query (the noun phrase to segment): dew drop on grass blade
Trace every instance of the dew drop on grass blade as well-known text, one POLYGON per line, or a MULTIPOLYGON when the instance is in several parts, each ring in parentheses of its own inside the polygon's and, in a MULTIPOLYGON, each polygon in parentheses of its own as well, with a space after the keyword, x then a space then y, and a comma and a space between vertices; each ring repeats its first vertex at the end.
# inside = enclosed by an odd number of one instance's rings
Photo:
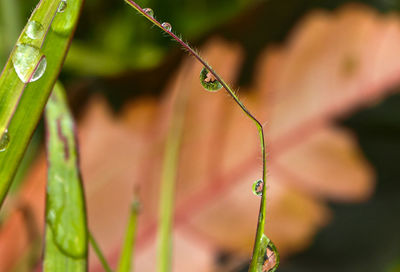
POLYGON ((67 52, 82 6, 82 0, 67 0, 68 4, 63 7, 61 13, 60 6, 67 1, 41 0, 32 14, 27 24, 23 30, 6 64, 0 77, 0 138, 6 139, 5 131, 7 131, 8 142, 5 150, 0 153, 0 207, 4 200, 17 169, 43 111, 50 93, 58 76, 67 52))

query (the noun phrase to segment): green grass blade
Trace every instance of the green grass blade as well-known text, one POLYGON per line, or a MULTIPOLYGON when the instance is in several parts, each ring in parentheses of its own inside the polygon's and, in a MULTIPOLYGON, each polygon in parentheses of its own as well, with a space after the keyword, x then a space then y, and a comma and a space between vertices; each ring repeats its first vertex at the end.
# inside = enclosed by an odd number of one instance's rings
MULTIPOLYGON (((60 71, 67 52, 72 35, 76 26, 82 3, 82 0, 68 0, 68 8, 62 13, 56 13, 59 4, 59 0, 42 0, 37 7, 29 20, 34 20, 42 24, 45 34, 43 37, 34 41, 27 36, 25 27, 18 41, 24 43, 28 42, 40 49, 40 56, 45 55, 47 60, 47 69, 43 75, 39 80, 27 84, 23 83, 16 73, 13 66, 12 57, 10 57, 6 65, 0 78, 0 136, 7 128, 10 141, 7 148, 4 152, 0 152, 0 207, 3 202, 13 177, 20 162, 33 132, 38 122, 48 98, 60 71)), ((35 72, 28 69, 31 74, 35 72)))
POLYGON ((174 207, 175 185, 178 164, 179 154, 182 139, 185 113, 187 104, 188 92, 184 91, 179 93, 178 97, 176 101, 171 123, 169 129, 166 143, 161 176, 161 183, 159 211, 158 242, 158 254, 157 271, 162 272, 167 272, 172 271, 171 261, 172 257, 172 236, 173 214, 174 207))
POLYGON ((119 261, 117 272, 132 272, 132 262, 133 254, 135 243, 135 238, 137 226, 137 220, 140 208, 140 203, 135 200, 132 204, 131 209, 130 216, 125 236, 124 243, 121 255, 119 261))
POLYGON ((104 270, 107 272, 112 272, 112 270, 107 261, 104 255, 94 237, 90 232, 89 235, 89 240, 92 247, 100 261, 102 265, 104 270))
POLYGON ((64 90, 59 83, 57 83, 46 107, 45 111, 47 135, 48 177, 46 200, 46 218, 44 262, 44 271, 52 272, 56 271, 61 272, 65 271, 78 272, 87 270, 88 235, 86 219, 86 212, 83 188, 78 163, 78 156, 73 119, 68 109, 64 90))

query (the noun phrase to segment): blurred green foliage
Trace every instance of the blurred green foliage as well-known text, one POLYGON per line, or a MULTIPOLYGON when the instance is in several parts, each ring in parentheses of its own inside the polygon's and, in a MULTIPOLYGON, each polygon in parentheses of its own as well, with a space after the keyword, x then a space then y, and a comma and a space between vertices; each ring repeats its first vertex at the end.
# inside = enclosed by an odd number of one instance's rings
MULTIPOLYGON (((139 16, 122 1, 118 2, 88 0, 76 37, 65 65, 65 69, 75 72, 81 75, 100 76, 108 76, 117 74, 130 69, 152 68, 160 64, 168 52, 168 46, 169 40, 162 36, 160 31, 152 29, 151 24, 139 16)), ((197 39, 215 27, 227 21, 240 12, 254 1, 234 0, 211 1, 207 0, 199 1, 162 1, 148 0, 137 2, 144 7, 150 7, 155 11, 155 15, 159 20, 170 22, 175 30, 182 34, 187 39, 193 40, 197 39)))
MULTIPOLYGON (((315 8, 333 9, 347 2, 354 2, 347 0, 223 0, 216 1, 208 0, 192 1, 188 0, 142 0, 137 2, 143 7, 151 7, 155 12, 155 16, 161 21, 169 21, 177 33, 196 45, 208 36, 217 32, 242 43, 248 51, 247 69, 250 73, 244 73, 242 80, 245 84, 251 76, 251 67, 259 52, 268 43, 283 40, 296 22, 309 10, 315 8)), ((162 64, 165 58, 171 49, 171 42, 163 36, 159 30, 152 29, 151 24, 139 16, 134 16, 135 11, 128 8, 124 1, 86 0, 79 26, 66 61, 64 70, 74 75, 85 76, 114 76, 132 70, 150 69, 162 64)), ((37 0, 0 0, 0 65, 3 65, 22 27, 26 22, 20 18, 27 18, 32 8, 37 4, 37 0)), ((400 9, 400 0, 361 0, 357 2, 368 4, 384 12, 400 9)))
MULTIPOLYGON (((68 58, 65 65, 65 69, 80 75, 93 75, 97 76, 117 74, 127 69, 138 69, 152 67, 158 65, 169 49, 165 46, 167 42, 158 31, 152 31, 150 24, 138 16, 134 16, 134 11, 128 8, 124 1, 103 1, 87 0, 84 9, 79 27, 68 58)), ((242 0, 224 0, 216 2, 208 0, 198 1, 165 1, 148 0, 139 2, 143 6, 151 6, 156 12, 156 16, 170 22, 173 26, 188 39, 196 39, 208 31, 232 18, 254 1, 242 0)), ((3 65, 6 58, 22 28, 24 23, 20 18, 27 17, 32 8, 38 3, 33 0, 26 1, 18 0, 1 0, 0 32, 2 39, 7 42, 2 42, 0 64, 3 65)))
POLYGON ((7 57, 8 53, 11 49, 15 43, 19 34, 22 29, 22 23, 20 14, 18 4, 15 0, 1 0, 0 3, 0 63, 1 67, 3 67, 7 57))

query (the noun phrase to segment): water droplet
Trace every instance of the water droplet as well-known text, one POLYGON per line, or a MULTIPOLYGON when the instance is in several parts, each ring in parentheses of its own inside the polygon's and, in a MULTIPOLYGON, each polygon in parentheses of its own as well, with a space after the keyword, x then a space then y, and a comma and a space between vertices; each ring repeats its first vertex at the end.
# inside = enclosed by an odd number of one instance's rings
POLYGON ((279 254, 274 244, 270 241, 266 249, 266 251, 264 255, 263 272, 272 272, 276 270, 279 265, 279 254))
POLYGON ((272 242, 264 233, 261 239, 261 251, 259 255, 258 264, 258 271, 263 272, 274 272, 278 268, 280 259, 279 257, 279 253, 276 248, 274 244, 272 242))
POLYGON ((76 3, 79 7, 78 2, 74 1, 70 2, 66 0, 62 0, 59 2, 58 11, 57 9, 58 14, 55 16, 53 21, 51 25, 51 29, 59 34, 63 36, 69 36, 74 26, 78 16, 79 16, 79 12, 75 12, 74 8, 73 7, 76 3))
POLYGON ((43 57, 40 61, 40 62, 37 67, 37 68, 31 78, 30 82, 33 82, 41 78, 45 71, 47 66, 47 60, 44 55, 43 57))
POLYGON ((222 85, 214 76, 211 72, 204 67, 201 72, 200 75, 200 81, 204 88, 208 91, 212 91, 212 92, 220 90, 223 86, 222 85))
POLYGON ((0 152, 2 152, 6 150, 9 144, 10 139, 8 133, 8 132, 9 131, 5 130, 2 135, 0 139, 0 152))
POLYGON ((18 76, 23 83, 33 82, 39 79, 44 73, 47 65, 47 61, 44 55, 40 53, 39 49, 33 46, 26 44, 18 44, 15 49, 12 56, 12 60, 14 68, 18 76))
POLYGON ((150 8, 144 8, 143 11, 149 16, 153 18, 154 16, 154 11, 150 8))
POLYGON ((172 29, 172 27, 170 23, 166 22, 163 22, 165 23, 162 23, 162 27, 165 29, 170 32, 172 29))
POLYGON ((35 21, 30 21, 27 26, 26 33, 29 38, 34 39, 39 39, 43 37, 44 35, 44 29, 42 25, 39 22, 35 21))
POLYGON ((67 6, 67 0, 61 0, 57 11, 60 13, 64 12, 66 10, 67 6))
POLYGON ((263 184, 264 184, 262 179, 255 181, 252 186, 252 190, 255 195, 258 196, 262 196, 263 184))

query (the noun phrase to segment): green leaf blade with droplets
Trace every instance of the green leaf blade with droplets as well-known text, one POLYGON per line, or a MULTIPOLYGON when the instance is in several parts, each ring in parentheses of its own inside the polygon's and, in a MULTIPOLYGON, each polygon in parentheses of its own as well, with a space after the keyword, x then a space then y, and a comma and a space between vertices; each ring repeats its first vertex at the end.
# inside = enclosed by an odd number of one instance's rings
MULTIPOLYGON (((56 0, 42 0, 38 5, 28 22, 35 21, 40 23, 44 29, 44 35, 42 38, 32 41, 26 33, 27 28, 24 29, 17 43, 29 43, 40 49, 40 57, 45 56, 47 61, 47 67, 43 75, 37 81, 29 83, 23 83, 15 71, 13 66, 12 57, 9 58, 0 77, 0 135, 7 129, 10 141, 5 151, 0 152, 0 207, 3 202, 10 186, 17 169, 46 104, 49 95, 59 74, 75 29, 80 12, 83 0, 68 0, 68 5, 66 9, 63 13, 57 13, 57 9, 60 1, 56 0)), ((32 71, 28 69, 31 74, 29 78, 35 71, 37 64, 32 71)))
POLYGON ((12 118, 14 112, 18 104, 19 99, 27 85, 26 81, 29 81, 33 75, 43 54, 41 50, 46 37, 45 33, 50 27, 54 16, 57 12, 58 6, 58 1, 44 0, 41 1, 33 12, 29 20, 17 41, 5 66, 0 78, 0 99, 1 103, 0 114, 0 132, 3 133, 8 126, 12 118), (43 30, 41 35, 30 35, 34 32, 29 27, 32 23, 36 23, 41 26, 43 30), (22 47, 27 49, 25 50, 17 50, 22 47))
POLYGON ((49 165, 48 170, 48 178, 46 198, 46 217, 44 263, 44 271, 75 271, 87 271, 88 235, 85 204, 83 188, 78 163, 79 161, 73 120, 67 106, 66 99, 64 91, 59 83, 57 83, 46 107, 45 115, 46 119, 47 141, 47 152, 49 165))

